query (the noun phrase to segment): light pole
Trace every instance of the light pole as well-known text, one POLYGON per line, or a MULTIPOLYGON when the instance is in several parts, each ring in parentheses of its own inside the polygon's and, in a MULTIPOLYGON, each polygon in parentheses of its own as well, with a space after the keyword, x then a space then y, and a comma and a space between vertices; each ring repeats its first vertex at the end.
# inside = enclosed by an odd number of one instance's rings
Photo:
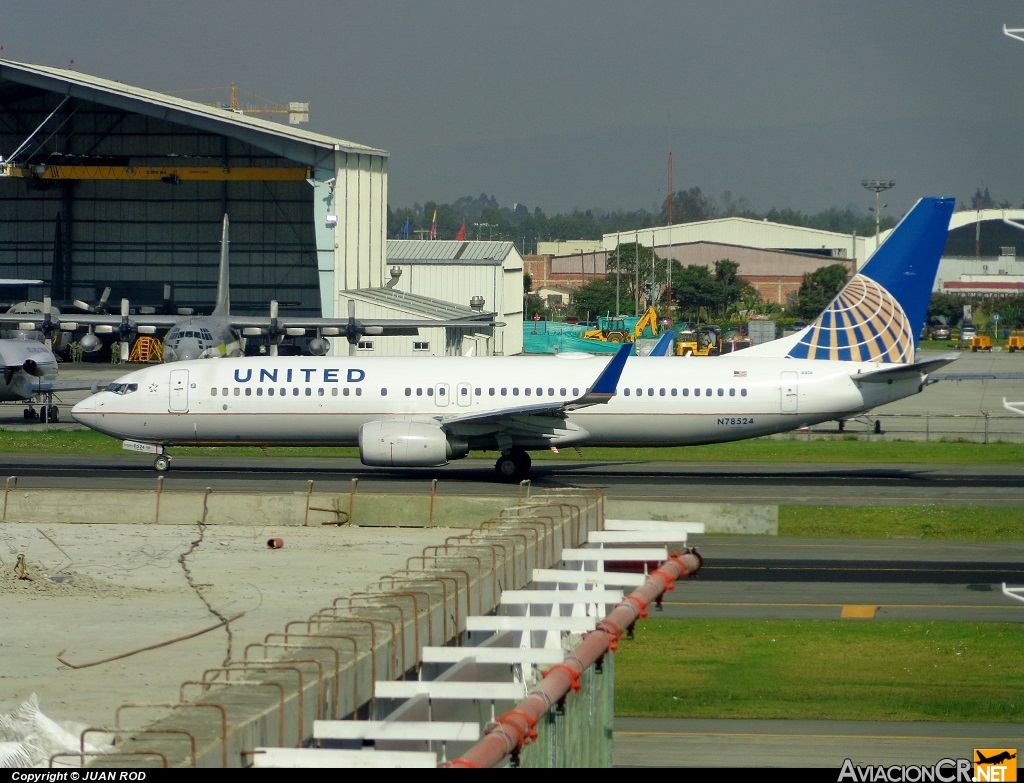
POLYGON ((876 195, 876 204, 874 209, 876 226, 876 250, 878 250, 880 234, 880 209, 885 205, 881 205, 880 200, 880 192, 894 187, 896 183, 892 180, 862 180, 862 186, 867 189, 874 191, 876 195))
POLYGON ((617 318, 621 314, 620 295, 620 271, 621 267, 620 244, 620 236, 617 232, 616 245, 616 312, 615 314, 617 318))

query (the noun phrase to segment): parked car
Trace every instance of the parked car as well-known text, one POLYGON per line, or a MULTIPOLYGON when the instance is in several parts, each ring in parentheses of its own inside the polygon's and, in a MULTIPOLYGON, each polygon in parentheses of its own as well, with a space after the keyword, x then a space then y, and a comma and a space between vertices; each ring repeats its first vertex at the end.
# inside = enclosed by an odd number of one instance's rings
POLYGON ((948 340, 951 336, 951 332, 949 327, 945 325, 937 325, 932 327, 931 332, 931 340, 948 340))
POLYGON ((977 335, 977 328, 972 324, 966 323, 961 327, 960 334, 960 343, 969 346, 977 335))

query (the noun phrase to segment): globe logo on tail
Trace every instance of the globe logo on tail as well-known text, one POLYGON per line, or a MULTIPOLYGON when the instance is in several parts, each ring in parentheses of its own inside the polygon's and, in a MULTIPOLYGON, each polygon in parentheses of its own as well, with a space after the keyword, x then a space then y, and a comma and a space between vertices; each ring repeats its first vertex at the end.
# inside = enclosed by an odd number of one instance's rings
POLYGON ((794 358, 841 361, 908 364, 914 362, 915 342, 911 327, 905 312, 896 299, 884 288, 873 280, 862 275, 856 275, 809 328, 788 355, 794 358))

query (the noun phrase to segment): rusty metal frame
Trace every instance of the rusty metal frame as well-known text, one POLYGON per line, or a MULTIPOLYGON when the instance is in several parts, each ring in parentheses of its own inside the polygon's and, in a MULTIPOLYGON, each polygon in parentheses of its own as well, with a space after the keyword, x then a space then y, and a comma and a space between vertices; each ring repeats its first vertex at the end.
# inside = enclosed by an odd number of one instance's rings
POLYGON ((120 705, 115 711, 115 725, 121 729, 120 718, 122 709, 144 709, 163 708, 178 709, 201 708, 211 708, 220 712, 222 740, 222 763, 224 768, 228 767, 227 744, 227 717, 226 708, 221 704, 190 702, 182 702, 177 704, 168 703, 156 704, 136 704, 128 703, 120 705))
POLYGON ((207 681, 185 680, 179 687, 179 698, 184 702, 184 688, 188 685, 200 685, 206 690, 216 687, 238 686, 273 687, 277 688, 280 694, 279 705, 279 745, 284 747, 284 726, 286 721, 284 685, 277 682, 257 682, 227 681, 215 682, 207 681))

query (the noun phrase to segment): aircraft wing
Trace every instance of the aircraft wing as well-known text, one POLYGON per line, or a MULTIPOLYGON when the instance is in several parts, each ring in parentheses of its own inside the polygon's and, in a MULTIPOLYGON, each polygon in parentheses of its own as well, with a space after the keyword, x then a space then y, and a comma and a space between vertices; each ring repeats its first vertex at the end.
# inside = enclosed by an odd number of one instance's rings
MULTIPOLYGON (((632 351, 632 344, 625 343, 606 365, 591 387, 581 396, 573 400, 511 406, 500 410, 480 413, 454 414, 437 417, 446 428, 459 429, 464 425, 491 425, 495 430, 513 426, 535 425, 549 429, 558 420, 564 420, 566 413, 592 405, 607 403, 615 396, 618 382, 627 359, 632 351)), ((478 431, 481 426, 474 426, 478 431)))
POLYGON ((90 391, 95 394, 107 387, 113 381, 109 379, 97 379, 92 381, 82 380, 48 380, 35 381, 32 386, 33 393, 55 393, 71 391, 90 391))
MULTIPOLYGON (((416 336, 420 328, 449 328, 472 329, 506 325, 491 318, 475 319, 435 320, 417 319, 367 319, 359 318, 357 332, 361 335, 406 336, 416 336)), ((315 330, 325 336, 346 335, 353 324, 352 320, 347 318, 316 318, 282 317, 276 319, 277 327, 283 329, 315 330)), ((275 319, 267 316, 241 316, 231 315, 229 319, 232 327, 236 329, 268 329, 275 319)))

